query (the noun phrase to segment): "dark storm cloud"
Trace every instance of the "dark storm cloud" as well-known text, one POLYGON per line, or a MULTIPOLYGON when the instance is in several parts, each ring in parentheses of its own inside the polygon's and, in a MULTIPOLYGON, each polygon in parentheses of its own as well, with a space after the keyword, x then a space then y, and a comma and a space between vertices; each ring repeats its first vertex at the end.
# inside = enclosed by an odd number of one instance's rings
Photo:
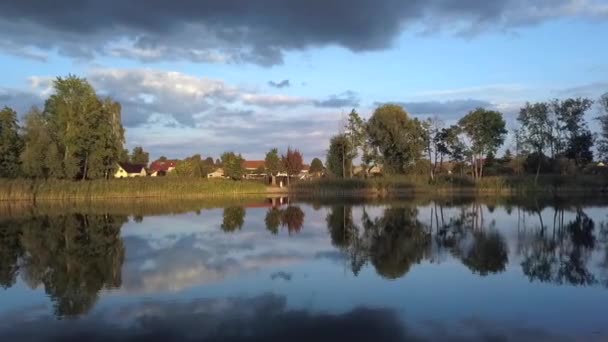
POLYGON ((98 54, 123 56, 144 61, 169 60, 189 60, 197 62, 248 62, 266 66, 283 63, 284 52, 318 46, 337 45, 353 51, 383 50, 390 47, 397 36, 404 30, 414 27, 428 33, 441 30, 468 35, 487 30, 506 30, 563 17, 591 17, 606 18, 606 11, 601 2, 570 0, 477 0, 457 1, 435 0, 290 0, 243 1, 237 0, 178 1, 154 0, 61 1, 29 0, 29 1, 0 1, 0 40, 6 52, 43 58, 37 50, 56 50, 61 54, 77 57, 90 58, 98 54))
POLYGON ((287 79, 286 79, 279 82, 270 81, 269 80, 268 85, 274 88, 286 88, 291 86, 290 81, 287 79))
POLYGON ((350 90, 343 93, 331 96, 325 100, 321 100, 315 101, 315 106, 323 108, 334 108, 355 107, 359 106, 360 100, 358 94, 350 90))

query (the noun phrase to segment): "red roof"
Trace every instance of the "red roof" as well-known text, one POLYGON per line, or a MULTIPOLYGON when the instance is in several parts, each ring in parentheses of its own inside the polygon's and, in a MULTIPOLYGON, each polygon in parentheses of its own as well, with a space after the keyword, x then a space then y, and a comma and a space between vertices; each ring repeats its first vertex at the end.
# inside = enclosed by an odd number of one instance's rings
POLYGON ((261 167, 265 167, 265 161, 263 160, 252 160, 250 161, 244 161, 243 163, 243 167, 246 169, 254 170, 257 169, 261 167))
POLYGON ((167 172, 171 168, 175 168, 177 164, 177 161, 172 160, 168 160, 166 161, 156 161, 152 162, 150 166, 150 170, 153 172, 163 171, 167 172))

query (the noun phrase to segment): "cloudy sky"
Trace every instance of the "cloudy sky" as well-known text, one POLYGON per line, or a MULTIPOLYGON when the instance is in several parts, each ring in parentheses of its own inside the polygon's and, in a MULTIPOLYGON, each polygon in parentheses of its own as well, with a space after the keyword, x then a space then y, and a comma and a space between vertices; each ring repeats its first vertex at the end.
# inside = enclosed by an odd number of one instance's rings
POLYGON ((341 119, 353 108, 368 117, 378 103, 401 102, 413 116, 437 115, 449 123, 476 106, 495 107, 511 118, 523 102, 575 96, 597 97, 608 90, 608 51, 604 37, 608 37, 608 0, 288 0, 206 0, 198 1, 134 0, 130 1, 26 0, 0 2, 0 105, 11 105, 22 114, 32 105, 41 105, 53 77, 74 74, 87 78, 101 94, 110 95, 121 102, 129 147, 142 144, 154 156, 182 157, 196 153, 216 157, 227 149, 241 152, 248 158, 260 158, 271 147, 285 148, 289 145, 303 150, 306 160, 324 156, 329 137, 339 129, 341 119))

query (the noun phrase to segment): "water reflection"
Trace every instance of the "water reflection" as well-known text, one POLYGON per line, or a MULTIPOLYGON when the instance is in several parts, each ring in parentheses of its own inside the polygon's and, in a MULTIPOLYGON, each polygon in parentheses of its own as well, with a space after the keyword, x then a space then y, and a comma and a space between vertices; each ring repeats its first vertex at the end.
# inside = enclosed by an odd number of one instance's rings
POLYGON ((121 286, 121 270, 125 253, 120 234, 121 225, 128 220, 126 216, 72 214, 67 215, 34 217, 15 222, 7 221, 0 224, 2 257, 1 262, 2 286, 9 287, 15 283, 17 273, 20 273, 24 281, 33 290, 41 285, 53 303, 55 314, 59 317, 76 316, 87 312, 97 301, 99 290, 106 288, 117 288, 121 286))
POLYGON ((348 274, 360 277, 374 273, 387 280, 396 281, 419 269, 446 262, 459 265, 459 271, 475 278, 497 276, 513 269, 521 279, 534 283, 574 286, 608 286, 608 226, 603 220, 606 214, 592 216, 593 207, 557 201, 553 203, 526 200, 522 203, 485 203, 476 200, 453 199, 424 202, 396 201, 391 203, 337 202, 308 204, 286 201, 265 201, 257 205, 242 204, 204 211, 193 208, 189 214, 172 217, 143 215, 139 210, 132 214, 102 213, 106 208, 89 213, 54 214, 31 211, 31 215, 15 215, 0 220, 0 284, 7 295, 19 282, 33 289, 43 289, 52 304, 53 315, 60 318, 81 316, 91 311, 105 290, 127 296, 137 293, 151 294, 180 291, 197 286, 224 282, 268 270, 265 279, 296 287, 299 280, 293 267, 324 259, 327 272, 343 273, 344 269, 336 265, 346 265, 348 274), (179 227, 191 221, 196 228, 180 235, 179 227), (129 222, 129 229, 138 229, 137 233, 121 236, 121 228, 129 222), (152 227, 168 230, 166 234, 157 233, 152 227))

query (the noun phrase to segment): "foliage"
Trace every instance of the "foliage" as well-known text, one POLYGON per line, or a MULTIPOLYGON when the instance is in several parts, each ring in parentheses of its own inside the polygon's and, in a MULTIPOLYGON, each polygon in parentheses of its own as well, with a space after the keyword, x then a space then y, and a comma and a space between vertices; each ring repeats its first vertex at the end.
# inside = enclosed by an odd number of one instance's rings
POLYGON ((20 156, 22 149, 22 140, 19 134, 19 127, 17 121, 17 113, 9 107, 4 107, 0 112, 0 177, 6 177, 10 178, 15 177, 19 174, 20 168, 20 156))
POLYGON ((437 170, 440 169, 443 163, 443 156, 449 152, 447 146, 447 142, 444 138, 447 136, 442 133, 444 123, 439 118, 436 117, 421 121, 424 145, 424 149, 428 158, 428 168, 431 181, 434 181, 437 170))
POLYGON ((281 223, 281 216, 282 214, 280 209, 275 207, 273 207, 268 210, 265 217, 265 221, 266 229, 275 235, 279 233, 279 227, 281 223))
POLYGON ((501 113, 497 111, 487 110, 482 108, 478 108, 459 120, 459 125, 468 142, 468 152, 473 168, 473 174, 476 179, 483 177, 483 158, 490 152, 495 153, 503 143, 507 132, 505 128, 505 122, 501 113))
POLYGON ((286 209, 282 210, 281 217, 281 224, 283 227, 287 227, 288 231, 290 235, 294 233, 298 233, 302 230, 305 215, 299 206, 290 205, 286 209))
POLYGON ((420 122, 416 119, 411 119, 403 108, 397 105, 387 104, 377 108, 372 116, 368 121, 367 129, 372 146, 377 147, 381 154, 383 165, 385 172, 394 173, 403 173, 408 165, 419 159, 424 148, 424 143, 422 129, 420 122))
POLYGON ((350 170, 353 161, 349 158, 352 156, 352 146, 349 139, 345 135, 337 135, 331 138, 330 145, 326 158, 326 166, 328 170, 334 177, 345 178, 347 174, 347 170, 350 170))
MULTIPOLYGON (((349 114, 347 122, 345 126, 345 131, 344 135, 348 138, 351 148, 347 157, 347 159, 352 160, 356 159, 359 154, 359 148, 363 151, 369 150, 369 147, 367 146, 366 123, 353 108, 349 114)), ((349 169, 347 169, 348 177, 353 177, 353 165, 351 162, 349 169)), ((362 158, 364 166, 366 166, 366 158, 362 158)))
POLYGON ((130 161, 132 164, 145 165, 147 166, 149 162, 149 153, 144 151, 142 147, 141 146, 137 146, 135 147, 134 147, 132 152, 130 156, 130 161))
POLYGON ((178 162, 174 171, 170 173, 177 176, 184 177, 205 178, 210 173, 214 171, 213 158, 210 165, 208 158, 203 160, 200 154, 197 154, 178 162))
POLYGON ((238 180, 242 178, 245 172, 243 165, 244 161, 245 161, 243 157, 239 154, 238 155, 233 152, 226 152, 221 155, 221 162, 225 176, 230 178, 234 180, 238 180))
POLYGON ((600 123, 600 130, 598 142, 598 152, 601 159, 608 162, 608 92, 601 97, 599 102, 601 113, 597 118, 600 123))
POLYGON ((287 150, 286 154, 282 156, 282 161, 283 167, 286 172, 289 176, 293 176, 299 174, 303 167, 303 157, 300 151, 296 149, 289 147, 287 150))
POLYGON ((582 98, 574 99, 570 98, 562 101, 554 100, 552 104, 556 116, 559 121, 559 128, 562 132, 566 132, 565 140, 561 145, 565 145, 565 154, 567 158, 575 160, 576 164, 580 166, 584 165, 592 160, 593 155, 590 149, 593 144, 593 136, 588 128, 584 118, 585 114, 591 107, 593 103, 590 99, 582 98))
POLYGON ((319 175, 323 173, 324 169, 324 167, 322 161, 318 158, 314 158, 311 162, 310 168, 309 169, 309 173, 315 175, 319 175))
POLYGON ((65 78, 58 78, 53 82, 54 94, 47 99, 42 114, 33 109, 27 117, 24 129, 25 147, 21 159, 24 164, 24 173, 30 177, 41 178, 89 179, 108 178, 112 175, 118 161, 124 160, 124 131, 121 121, 121 105, 108 98, 102 99, 97 96, 92 86, 84 79, 71 75, 65 78))
POLYGON ((267 153, 265 157, 265 165, 267 170, 269 174, 273 176, 277 176, 282 170, 283 172, 283 165, 279 156, 278 150, 277 148, 273 148, 268 152, 267 153))

